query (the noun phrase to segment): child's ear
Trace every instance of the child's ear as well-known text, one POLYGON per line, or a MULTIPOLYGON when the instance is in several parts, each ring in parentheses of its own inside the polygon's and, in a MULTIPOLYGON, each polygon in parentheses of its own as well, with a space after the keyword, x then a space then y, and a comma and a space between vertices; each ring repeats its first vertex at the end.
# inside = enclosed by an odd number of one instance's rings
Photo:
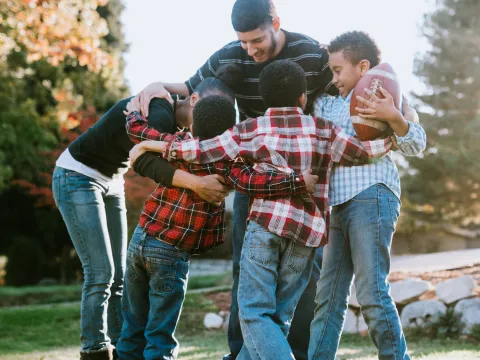
POLYGON ((305 109, 307 102, 307 94, 305 93, 301 93, 303 94, 299 97, 298 104, 299 102, 299 107, 303 110, 305 109))
POLYGON ((190 106, 193 108, 198 101, 199 101, 200 97, 198 93, 196 92, 195 92, 190 96, 189 100, 190 104, 190 106))
POLYGON ((369 60, 365 59, 363 60, 361 60, 359 64, 361 73, 362 76, 366 74, 370 69, 371 64, 370 64, 369 60))

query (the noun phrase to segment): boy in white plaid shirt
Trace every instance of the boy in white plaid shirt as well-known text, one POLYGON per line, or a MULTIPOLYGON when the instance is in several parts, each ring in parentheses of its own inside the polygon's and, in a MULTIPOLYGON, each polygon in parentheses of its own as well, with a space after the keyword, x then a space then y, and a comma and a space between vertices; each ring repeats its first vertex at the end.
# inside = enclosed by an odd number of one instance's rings
MULTIPOLYGON (((390 247, 400 211, 400 181, 398 171, 391 157, 387 155, 375 163, 353 167, 337 165, 333 168, 330 184, 329 197, 332 210, 329 234, 329 243, 325 246, 321 274, 317 289, 317 306, 311 328, 309 359, 333 360, 337 351, 350 295, 350 289, 354 276, 358 300, 372 340, 377 348, 379 359, 410 359, 397 310, 389 293, 390 287, 387 279, 390 269, 390 247)), ((356 83, 371 68, 380 63, 380 50, 368 34, 361 32, 351 32, 340 35, 328 45, 330 67, 334 75, 333 82, 341 94, 337 97, 321 96, 315 102, 315 116, 324 118, 343 128, 350 135, 356 135, 350 117, 350 100, 356 83)), ((366 105, 367 109, 356 109, 365 118, 388 122, 394 132, 393 136, 399 151, 405 156, 415 156, 421 153, 427 144, 425 132, 418 122, 409 122, 394 106, 392 97, 383 89, 384 100, 370 93, 370 99, 356 98, 366 105)))

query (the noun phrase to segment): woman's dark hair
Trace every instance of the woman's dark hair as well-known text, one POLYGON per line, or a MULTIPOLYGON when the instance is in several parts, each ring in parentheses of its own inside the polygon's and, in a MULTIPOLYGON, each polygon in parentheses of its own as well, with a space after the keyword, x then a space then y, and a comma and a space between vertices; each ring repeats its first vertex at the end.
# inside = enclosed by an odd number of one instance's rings
POLYGON ((199 94, 201 98, 205 96, 222 94, 227 96, 233 104, 235 101, 235 94, 243 80, 243 72, 239 66, 234 64, 227 64, 219 67, 216 72, 215 77, 205 78, 194 90, 199 94))
POLYGON ((209 139, 221 134, 235 125, 236 117, 236 111, 233 104, 228 99, 223 96, 217 95, 209 95, 199 100, 196 104, 193 110, 193 135, 202 139, 209 139))
POLYGON ((381 52, 378 46, 368 33, 360 31, 350 31, 352 32, 347 32, 340 35, 330 42, 328 49, 329 53, 333 53, 342 51, 345 58, 354 65, 356 65, 363 60, 369 60, 371 69, 376 66, 381 62, 381 52))
POLYGON ((265 25, 272 24, 272 20, 276 17, 276 11, 272 0, 237 0, 234 5, 232 10, 231 19, 234 30, 238 32, 248 32, 256 29, 265 27, 265 25))
POLYGON ((261 72, 259 80, 259 91, 264 103, 268 107, 293 107, 298 106, 298 101, 301 95, 306 92, 307 84, 304 71, 299 65, 292 61, 286 60, 277 60, 266 66, 261 72))

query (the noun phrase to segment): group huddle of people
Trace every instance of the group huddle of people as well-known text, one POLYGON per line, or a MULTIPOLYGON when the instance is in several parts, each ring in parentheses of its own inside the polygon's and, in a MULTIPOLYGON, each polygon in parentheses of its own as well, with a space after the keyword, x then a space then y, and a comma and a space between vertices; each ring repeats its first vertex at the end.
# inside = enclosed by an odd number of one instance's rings
POLYGON ((397 310, 389 293, 390 249, 400 210, 400 179, 390 153, 395 150, 406 156, 416 156, 424 150, 427 138, 414 110, 404 101, 400 110, 395 107, 392 97, 382 88, 382 98, 367 89, 368 98, 356 98, 364 106, 357 109, 361 117, 388 123, 392 132, 371 142, 357 139, 350 117, 350 102, 356 83, 373 67, 381 63, 381 52, 371 36, 358 30, 339 35, 325 47, 306 35, 283 30, 272 0, 236 0, 232 12, 232 24, 239 38, 214 53, 186 83, 154 83, 135 97, 119 101, 59 156, 53 176, 53 193, 83 267, 84 279, 81 307, 81 359, 177 359, 179 345, 174 335, 187 289, 190 257, 223 244, 225 232, 225 198, 234 188, 233 223, 233 283, 228 335, 229 353, 222 359, 335 359, 346 314, 352 283, 372 340, 378 350, 378 359, 410 359, 397 310), (151 178, 158 185, 146 201, 132 239, 128 242, 123 174, 131 167, 140 175, 151 178))

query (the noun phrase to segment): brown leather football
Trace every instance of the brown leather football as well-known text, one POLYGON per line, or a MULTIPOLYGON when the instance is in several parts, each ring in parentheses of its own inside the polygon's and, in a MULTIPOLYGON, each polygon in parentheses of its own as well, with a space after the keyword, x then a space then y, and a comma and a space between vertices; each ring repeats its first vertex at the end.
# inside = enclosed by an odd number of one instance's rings
POLYGON ((356 96, 361 96, 366 99, 369 99, 369 95, 363 90, 366 88, 370 90, 380 98, 384 98, 382 94, 378 89, 381 85, 393 98, 395 106, 400 110, 401 98, 400 86, 393 68, 387 63, 381 63, 368 71, 358 82, 355 87, 351 98, 350 107, 350 113, 353 126, 359 139, 363 141, 368 140, 373 140, 385 135, 387 131, 391 130, 388 124, 384 122, 359 117, 355 107, 366 108, 367 106, 356 100, 356 96))

